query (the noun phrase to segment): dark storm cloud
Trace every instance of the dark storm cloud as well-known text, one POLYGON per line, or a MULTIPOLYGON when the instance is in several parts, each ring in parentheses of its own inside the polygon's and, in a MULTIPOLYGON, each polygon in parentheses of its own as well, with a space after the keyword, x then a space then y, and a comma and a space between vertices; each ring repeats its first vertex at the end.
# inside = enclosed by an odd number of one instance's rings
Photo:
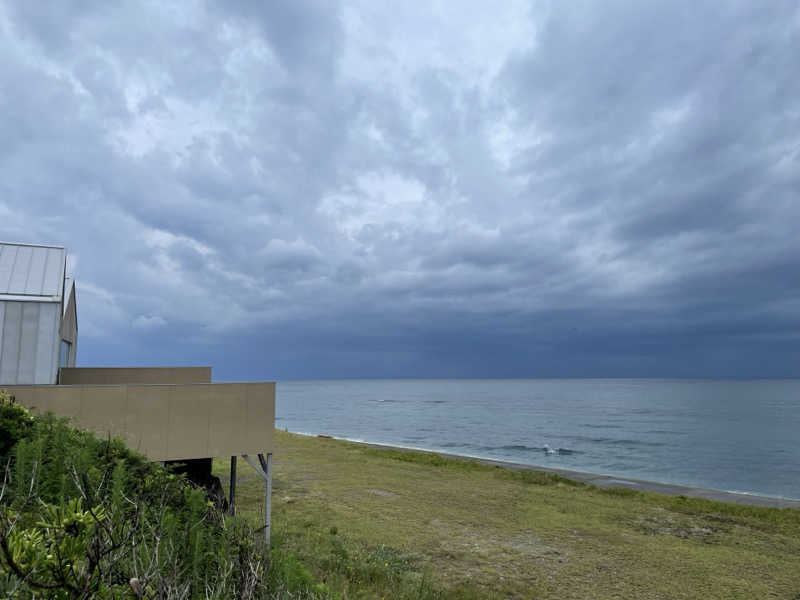
POLYGON ((83 364, 214 363, 219 378, 399 376, 797 375, 800 335, 800 237, 794 232, 800 219, 800 13, 792 3, 557 3, 453 4, 437 10, 360 2, 238 2, 64 4, 44 10, 29 2, 0 2, 0 239, 67 244, 78 279, 83 364))

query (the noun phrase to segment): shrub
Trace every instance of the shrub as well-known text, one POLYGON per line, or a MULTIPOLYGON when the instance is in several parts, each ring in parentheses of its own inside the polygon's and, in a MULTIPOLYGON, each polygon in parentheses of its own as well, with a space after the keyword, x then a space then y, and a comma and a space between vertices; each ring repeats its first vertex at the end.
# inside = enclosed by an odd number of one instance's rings
POLYGON ((35 421, 26 408, 11 402, 8 394, 0 389, 0 459, 4 466, 8 459, 12 448, 22 439, 30 435, 35 421))
POLYGON ((6 454, 15 460, 7 460, 0 496, 0 597, 69 599, 76 598, 254 598, 314 597, 315 580, 295 561, 272 557, 280 568, 269 570, 270 558, 261 540, 245 521, 223 515, 207 499, 204 491, 129 449, 118 439, 102 439, 70 427, 66 420, 49 415, 34 418, 23 409, 5 402, 0 407, 0 418, 6 454))

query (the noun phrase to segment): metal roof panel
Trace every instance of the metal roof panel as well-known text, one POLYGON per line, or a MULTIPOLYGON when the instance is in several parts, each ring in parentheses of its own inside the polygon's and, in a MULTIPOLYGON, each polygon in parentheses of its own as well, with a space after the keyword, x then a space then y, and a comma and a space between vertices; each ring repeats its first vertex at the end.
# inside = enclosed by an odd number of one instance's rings
POLYGON ((44 268, 43 291, 45 295, 62 295, 66 268, 66 251, 62 248, 47 248, 47 260, 44 268))
POLYGON ((40 246, 0 242, 0 295, 28 296, 60 298, 62 293, 65 270, 65 248, 46 246, 40 246))

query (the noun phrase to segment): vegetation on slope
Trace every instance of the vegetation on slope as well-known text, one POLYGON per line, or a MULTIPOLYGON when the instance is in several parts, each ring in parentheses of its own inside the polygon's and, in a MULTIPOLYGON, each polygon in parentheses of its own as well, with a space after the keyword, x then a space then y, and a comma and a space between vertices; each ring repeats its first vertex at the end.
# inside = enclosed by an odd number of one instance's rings
POLYGON ((119 440, 100 440, 89 433, 76 430, 52 415, 35 417, 3 396, 0 400, 0 461, 4 477, 0 490, 0 597, 25 599, 42 598, 283 598, 314 597, 314 582, 301 566, 265 553, 260 537, 242 520, 223 516, 207 499, 203 491, 125 447, 119 440))

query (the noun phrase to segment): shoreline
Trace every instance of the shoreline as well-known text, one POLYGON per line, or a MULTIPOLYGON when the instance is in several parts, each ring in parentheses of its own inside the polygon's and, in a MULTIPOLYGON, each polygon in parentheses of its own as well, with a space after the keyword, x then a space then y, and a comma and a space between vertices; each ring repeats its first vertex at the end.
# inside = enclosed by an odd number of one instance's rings
POLYGON ((465 455, 420 448, 368 442, 346 438, 341 438, 328 435, 297 432, 289 432, 300 436, 325 438, 357 444, 377 449, 394 450, 404 452, 419 452, 439 455, 454 460, 471 461, 512 470, 524 470, 551 473, 583 483, 600 487, 621 487, 640 491, 653 492, 675 496, 681 495, 694 498, 700 498, 717 501, 766 507, 800 509, 800 500, 737 492, 728 491, 666 483, 602 474, 528 464, 476 456, 465 455))
MULTIPOLYGON (((455 461, 390 445, 356 443, 315 435, 326 431, 321 427, 310 436, 275 430, 274 443, 272 516, 279 546, 300 560, 334 595, 404 600, 433 597, 461 600, 487 596, 509 598, 675 598, 711 600, 777 597, 793 599, 800 587, 796 557, 800 555, 800 511, 627 491, 623 488, 594 488, 528 470, 509 471, 470 460, 455 461), (338 586, 339 577, 348 577, 346 587, 338 586)), ((241 472, 236 513, 257 524, 263 520, 264 481, 253 472, 241 472)), ((214 474, 221 478, 229 474, 228 456, 214 460, 214 474)), ((531 467, 499 463, 496 467, 531 467)))

